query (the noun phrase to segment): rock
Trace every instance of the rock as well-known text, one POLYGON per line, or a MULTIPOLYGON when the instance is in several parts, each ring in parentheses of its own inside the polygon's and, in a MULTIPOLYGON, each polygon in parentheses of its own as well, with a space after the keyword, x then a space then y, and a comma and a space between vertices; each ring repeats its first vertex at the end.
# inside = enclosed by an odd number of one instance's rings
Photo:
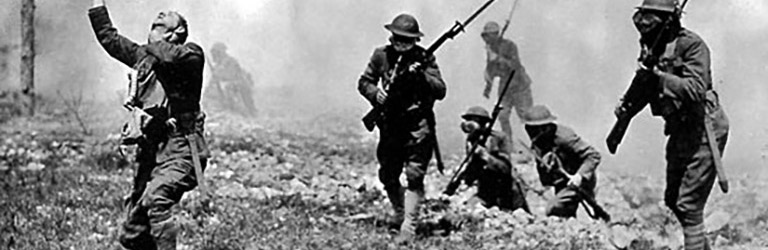
POLYGON ((638 236, 632 232, 626 227, 622 225, 616 225, 609 228, 609 235, 608 237, 609 243, 617 249, 626 249, 638 236))
POLYGON ((224 197, 233 198, 244 198, 249 197, 250 193, 242 184, 235 182, 230 182, 218 188, 215 192, 216 195, 224 197))
POLYGON ((250 196, 257 200, 263 200, 268 199, 275 196, 284 194, 282 192, 272 188, 264 186, 265 187, 249 188, 248 187, 248 191, 250 195, 250 196))

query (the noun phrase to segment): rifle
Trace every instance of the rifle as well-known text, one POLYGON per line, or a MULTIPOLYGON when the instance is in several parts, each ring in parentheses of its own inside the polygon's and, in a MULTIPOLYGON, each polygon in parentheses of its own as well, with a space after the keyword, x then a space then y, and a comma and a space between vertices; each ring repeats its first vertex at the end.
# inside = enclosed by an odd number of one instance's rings
POLYGON ((507 19, 506 18, 505 23, 500 33, 500 36, 498 36, 503 38, 503 37, 510 24, 511 20, 512 17, 517 5, 518 1, 519 0, 514 0, 511 11, 510 12, 507 19))
MULTIPOLYGON (((633 117, 649 103, 650 97, 656 92, 649 86, 643 86, 645 82, 649 81, 648 77, 654 77, 649 74, 645 74, 634 78, 625 94, 622 101, 622 105, 621 109, 626 110, 624 115, 617 116, 617 120, 613 126, 606 139, 606 143, 610 153, 614 154, 622 140, 633 117)), ((666 20, 651 46, 646 51, 641 59, 642 63, 647 67, 653 68, 658 60, 658 56, 653 55, 662 37, 666 32, 674 18, 680 18, 684 9, 689 0, 685 0, 677 11, 666 20)))
MULTIPOLYGON (((467 19, 462 23, 457 21, 449 30, 444 33, 434 42, 428 47, 421 60, 418 60, 405 67, 396 67, 401 63, 397 63, 395 68, 401 68, 395 70, 391 76, 390 84, 398 77, 404 74, 414 64, 419 63, 420 65, 417 70, 421 70, 426 66, 422 61, 431 57, 437 49, 445 43, 448 39, 452 39, 461 32, 465 30, 463 29, 468 25, 495 0, 489 0, 477 10, 467 19)), ((363 123, 368 131, 373 131, 373 129, 382 118, 385 105, 375 105, 362 119, 363 123)))
POLYGON ((508 89, 512 79, 517 71, 514 68, 509 76, 505 85, 500 94, 492 112, 491 120, 487 127, 483 130, 482 130, 477 138, 472 144, 467 154, 450 180, 443 193, 449 196, 453 195, 463 179, 471 159, 473 158, 474 153, 478 147, 485 144, 491 133, 494 124, 497 119, 502 107, 501 103, 508 89))
MULTIPOLYGON (((581 187, 572 187, 576 192, 581 199, 581 202, 587 212, 588 215, 594 219, 601 219, 606 222, 610 222, 611 218, 609 214, 605 211, 603 207, 599 205, 595 199, 585 190, 581 187), (591 208, 592 212, 588 209, 591 208)), ((519 142, 527 152, 528 154, 533 155, 538 162, 547 166, 548 169, 552 169, 570 179, 572 175, 568 173, 562 168, 562 164, 559 158, 555 154, 554 156, 555 162, 553 167, 539 155, 536 150, 530 147, 526 146, 524 142, 518 140, 519 142)), ((553 184, 559 184, 567 179, 560 179, 553 184)))

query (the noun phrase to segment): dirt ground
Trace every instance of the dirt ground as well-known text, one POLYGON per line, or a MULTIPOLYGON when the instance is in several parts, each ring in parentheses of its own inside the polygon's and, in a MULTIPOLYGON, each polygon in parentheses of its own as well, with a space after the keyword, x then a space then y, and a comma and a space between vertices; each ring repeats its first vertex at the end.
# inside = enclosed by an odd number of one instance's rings
MULTIPOLYGON (((184 229, 178 249, 397 249, 385 224, 390 208, 376 175, 377 165, 373 155, 377 136, 361 132, 356 119, 343 119, 344 115, 328 113, 310 119, 296 120, 263 110, 258 117, 250 118, 219 112, 208 117, 206 132, 213 155, 205 175, 214 197, 203 201, 197 191, 188 192, 176 208, 184 229)), ((121 210, 122 198, 129 191, 133 171, 130 164, 130 155, 119 155, 113 131, 118 127, 121 114, 87 117, 89 136, 71 114, 50 108, 33 118, 11 118, 4 120, 0 134, 0 226, 0 244, 8 249, 118 249, 117 234, 123 214, 121 210)), ((543 216, 544 203, 553 193, 548 189, 541 195, 531 191, 527 194, 534 214, 519 212, 508 213, 482 207, 472 195, 474 189, 464 187, 446 204, 437 200, 449 177, 439 174, 432 166, 427 177, 427 197, 419 230, 420 239, 411 247, 415 249, 681 249, 682 230, 661 200, 663 180, 640 175, 627 176, 610 169, 599 169, 598 201, 613 217, 612 223, 592 221, 580 207, 577 219, 565 220, 543 216)), ((744 181, 737 176, 732 182, 732 193, 726 195, 714 190, 706 211, 707 230, 717 249, 760 249, 768 247, 768 196, 758 191, 765 189, 768 182, 744 181)), ((531 165, 522 162, 516 166, 533 189, 543 190, 531 165)), ((445 155, 445 162, 451 170, 459 163, 462 154, 445 155)))

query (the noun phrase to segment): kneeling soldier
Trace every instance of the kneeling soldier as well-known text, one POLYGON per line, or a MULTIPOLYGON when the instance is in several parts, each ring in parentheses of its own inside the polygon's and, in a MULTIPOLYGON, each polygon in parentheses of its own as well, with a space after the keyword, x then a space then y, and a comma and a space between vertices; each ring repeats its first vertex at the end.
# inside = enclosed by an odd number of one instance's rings
POLYGON ((537 169, 542 185, 555 187, 555 198, 547 203, 546 216, 575 217, 579 203, 586 198, 594 199, 594 192, 597 177, 595 171, 601 159, 600 155, 595 149, 582 139, 571 129, 555 122, 556 118, 544 105, 537 105, 529 109, 525 116, 525 129, 531 140, 531 147, 537 159, 537 169))
MULTIPOLYGON (((485 145, 479 145, 475 151, 468 165, 464 179, 465 183, 469 185, 476 183, 478 188, 477 197, 481 199, 485 207, 497 206, 500 210, 512 211, 521 208, 530 213, 522 186, 521 180, 511 163, 509 152, 511 142, 505 134, 499 131, 492 130, 485 145)), ((471 150, 471 146, 485 129, 489 126, 492 118, 484 108, 475 105, 461 116, 464 120, 461 124, 461 130, 467 134, 466 144, 467 150, 471 150)))

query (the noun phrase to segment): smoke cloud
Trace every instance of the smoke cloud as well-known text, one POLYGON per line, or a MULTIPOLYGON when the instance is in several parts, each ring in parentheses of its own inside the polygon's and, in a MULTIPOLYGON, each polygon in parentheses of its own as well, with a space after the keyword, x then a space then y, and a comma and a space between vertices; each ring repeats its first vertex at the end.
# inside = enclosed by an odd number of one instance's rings
MULTIPOLYGON (((189 19, 190 40, 208 49, 214 42, 224 42, 243 67, 254 76, 257 104, 276 113, 309 118, 324 114, 338 114, 351 121, 357 121, 368 109, 368 103, 356 92, 357 81, 374 48, 385 45, 390 34, 382 27, 399 13, 406 12, 416 16, 425 35, 420 44, 426 47, 458 20, 463 20, 484 1, 397 0, 387 1, 231 0, 225 1, 179 0, 108 1, 111 17, 121 33, 137 41, 145 41, 150 21, 160 10, 176 9, 189 19)), ((548 105, 563 124, 568 125, 604 154, 603 171, 664 174, 662 121, 645 111, 636 118, 616 156, 609 156, 603 141, 614 120, 612 109, 632 78, 638 52, 637 35, 630 18, 639 1, 613 1, 520 0, 506 36, 517 43, 522 61, 533 80, 534 103, 548 105)), ((730 1, 690 1, 683 20, 684 25, 704 38, 712 52, 714 79, 731 122, 731 132, 724 160, 731 173, 751 173, 766 174, 764 154, 768 149, 768 90, 762 81, 768 77, 768 15, 768 3, 760 0, 734 0, 730 1)), ((50 94, 62 89, 88 92, 94 99, 113 99, 116 91, 125 87, 127 68, 109 57, 100 47, 93 36, 86 14, 91 1, 37 1, 37 86, 39 93, 50 94)), ((511 0, 498 0, 454 40, 448 42, 435 54, 448 87, 448 97, 437 105, 439 133, 444 152, 460 153, 462 136, 458 127, 460 113, 472 105, 484 105, 490 109, 492 102, 481 97, 485 50, 479 33, 484 23, 491 20, 503 23, 512 5, 511 0)), ((17 88, 19 1, 3 1, 0 5, 0 30, 3 34, 0 48, 0 88, 17 88)), ((515 136, 525 138, 518 124, 515 136)))

